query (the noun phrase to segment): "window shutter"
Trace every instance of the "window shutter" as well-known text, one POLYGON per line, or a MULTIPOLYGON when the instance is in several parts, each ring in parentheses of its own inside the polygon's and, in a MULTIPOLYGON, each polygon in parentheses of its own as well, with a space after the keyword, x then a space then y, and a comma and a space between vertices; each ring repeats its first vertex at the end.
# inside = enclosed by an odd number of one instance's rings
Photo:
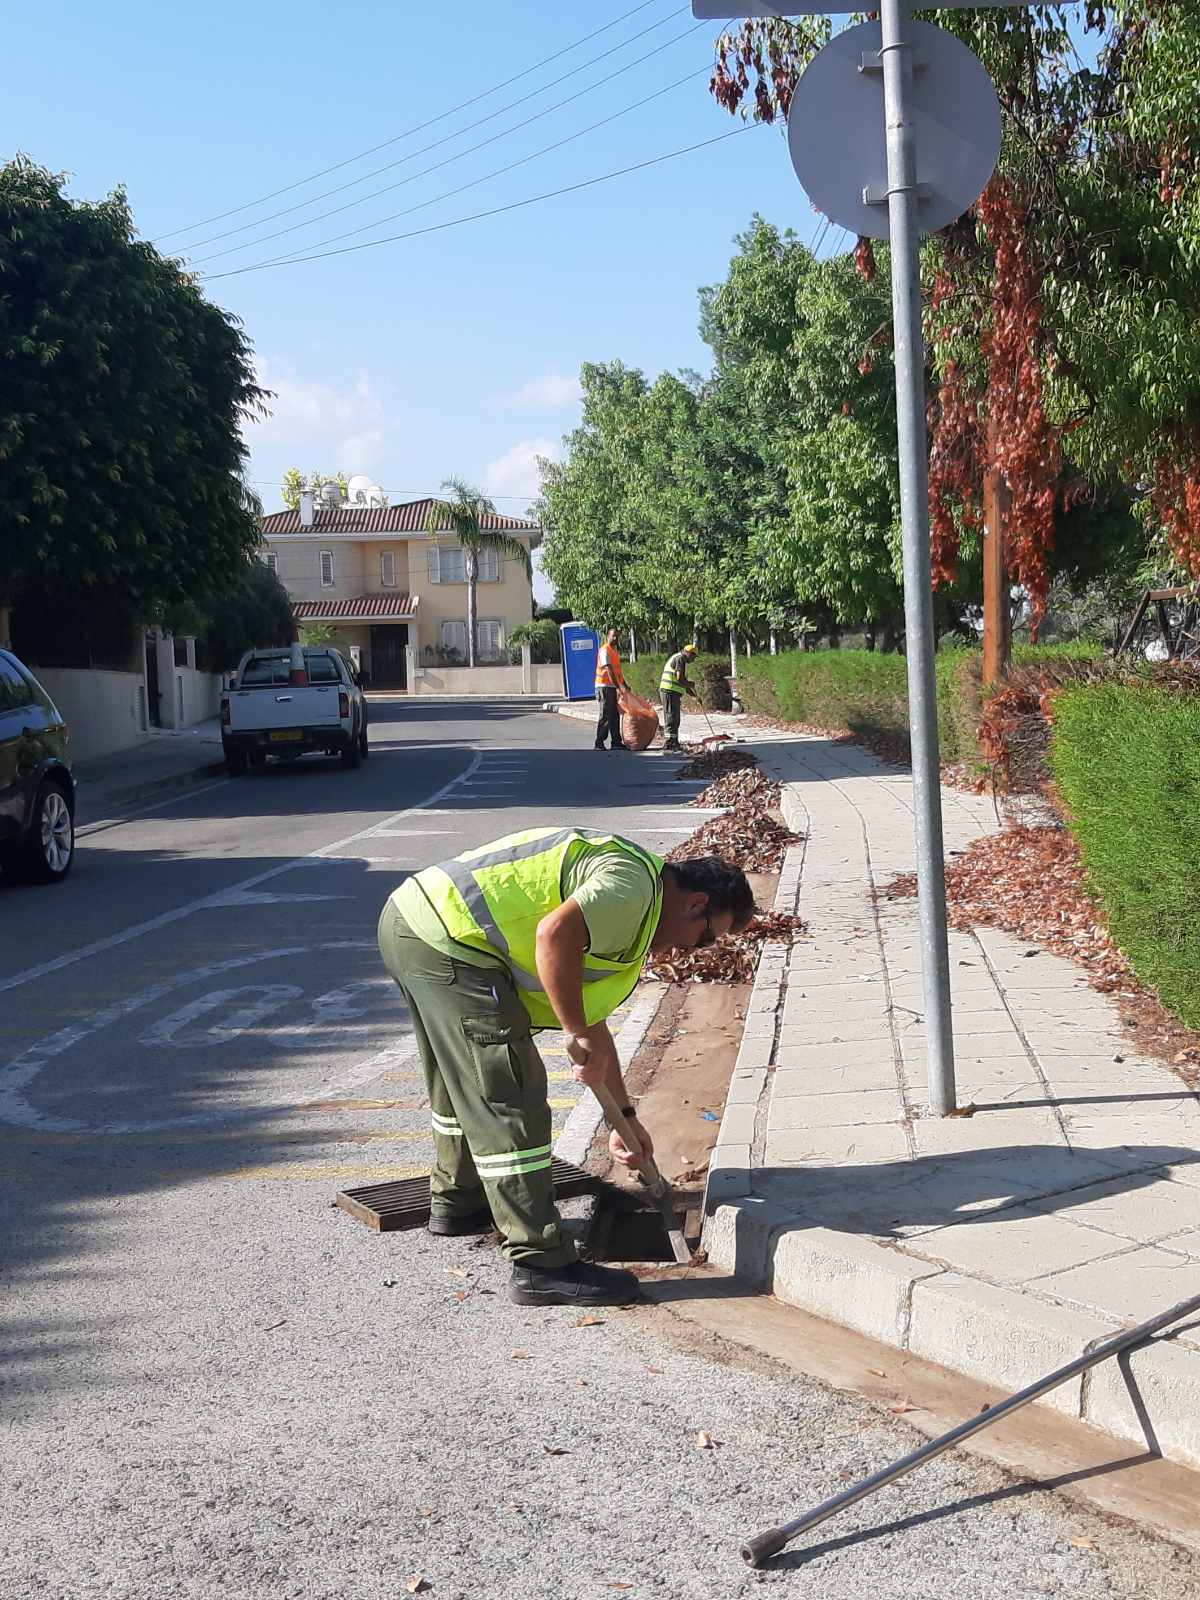
POLYGON ((433 584, 439 583, 441 579, 440 568, 440 551, 438 546, 430 544, 427 548, 427 571, 428 581, 433 584))
POLYGON ((478 561, 478 576, 480 581, 491 582, 499 581, 500 573, 499 553, 493 549, 484 549, 479 552, 478 561))
POLYGON ((381 586, 387 588, 395 587, 395 563, 394 552, 389 550, 381 552, 380 558, 381 586))
POLYGON ((321 583, 323 587, 332 587, 334 583, 334 557, 332 551, 320 551, 320 563, 321 583))

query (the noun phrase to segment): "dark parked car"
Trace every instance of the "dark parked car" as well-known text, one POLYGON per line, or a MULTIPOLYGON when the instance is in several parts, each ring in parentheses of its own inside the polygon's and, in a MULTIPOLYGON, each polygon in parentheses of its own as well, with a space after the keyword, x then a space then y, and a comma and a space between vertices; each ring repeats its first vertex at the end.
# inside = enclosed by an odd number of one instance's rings
POLYGON ((74 855, 75 788, 68 752, 68 730, 52 701, 27 668, 10 653, 0 649, 0 865, 6 874, 24 881, 55 882, 67 877, 74 855))

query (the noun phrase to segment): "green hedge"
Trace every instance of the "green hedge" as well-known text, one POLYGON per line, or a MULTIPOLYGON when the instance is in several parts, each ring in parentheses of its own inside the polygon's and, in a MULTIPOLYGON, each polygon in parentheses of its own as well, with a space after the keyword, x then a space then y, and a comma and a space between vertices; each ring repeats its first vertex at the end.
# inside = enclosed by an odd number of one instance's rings
MULTIPOLYGON (((852 649, 739 656, 737 688, 747 711, 826 729, 907 737, 909 733, 906 664, 902 655, 852 649)), ((943 761, 979 761, 976 733, 980 718, 980 651, 963 647, 943 647, 935 657, 940 751, 943 761)), ((704 688, 703 702, 708 710, 728 708, 720 698, 731 667, 726 655, 699 655, 688 675, 704 688)), ((1065 646, 1015 648, 1014 661, 1024 665, 1093 656, 1101 647, 1085 643, 1065 646)), ((664 657, 646 656, 624 666, 631 689, 655 701, 664 657)))
POLYGON ((1153 687, 1102 684, 1067 690, 1056 698, 1051 739, 1051 764, 1091 881, 1106 910, 1114 939, 1130 959, 1139 978, 1156 988, 1164 1003, 1193 1028, 1200 1024, 1200 697, 1153 687))

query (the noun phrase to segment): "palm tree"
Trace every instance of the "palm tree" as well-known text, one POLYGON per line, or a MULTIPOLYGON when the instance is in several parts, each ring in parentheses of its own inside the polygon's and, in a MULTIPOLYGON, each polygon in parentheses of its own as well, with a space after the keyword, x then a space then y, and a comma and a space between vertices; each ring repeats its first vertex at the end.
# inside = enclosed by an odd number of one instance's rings
POLYGON ((441 485, 445 499, 431 501, 424 528, 429 535, 452 531, 463 549, 467 591, 467 640, 468 666, 475 667, 478 650, 477 587, 480 551, 492 550, 501 558, 509 557, 520 562, 528 577, 533 577, 530 551, 520 540, 505 532, 484 527, 484 521, 497 515, 495 505, 474 487, 457 478, 447 478, 441 485))

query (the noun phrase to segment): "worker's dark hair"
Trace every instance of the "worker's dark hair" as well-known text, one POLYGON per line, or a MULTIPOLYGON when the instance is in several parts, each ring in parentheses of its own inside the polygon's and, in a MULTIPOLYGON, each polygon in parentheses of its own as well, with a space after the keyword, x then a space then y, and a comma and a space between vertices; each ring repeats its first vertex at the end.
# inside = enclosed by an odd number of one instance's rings
POLYGON ((685 893, 705 893, 710 912, 732 912, 734 931, 740 931, 749 923, 756 910, 752 889, 742 869, 716 856, 708 856, 689 860, 668 863, 665 870, 672 874, 678 887, 685 893))

